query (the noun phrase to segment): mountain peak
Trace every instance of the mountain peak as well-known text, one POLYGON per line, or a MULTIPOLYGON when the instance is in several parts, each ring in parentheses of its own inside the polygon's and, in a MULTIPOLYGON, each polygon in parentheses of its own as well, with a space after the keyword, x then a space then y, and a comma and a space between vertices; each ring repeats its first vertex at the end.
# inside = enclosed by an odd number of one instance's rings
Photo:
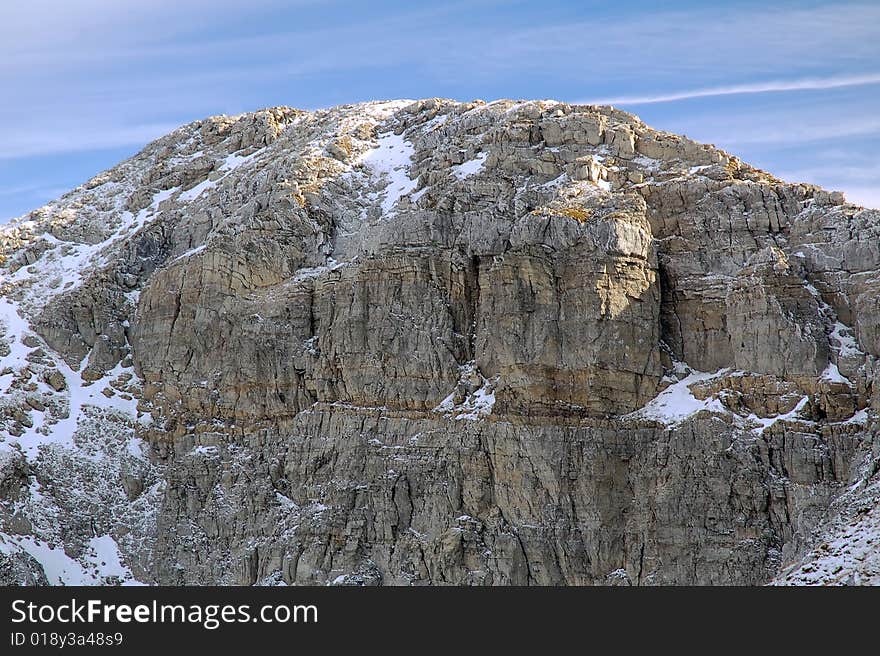
POLYGON ((311 111, 282 107, 195 121, 147 145, 141 152, 45 206, 0 228, 0 575, 23 581, 196 583, 438 582, 503 583, 761 583, 786 570, 784 581, 877 579, 840 545, 840 571, 810 570, 814 535, 834 536, 854 506, 876 508, 876 470, 862 468, 876 424, 880 213, 847 204, 841 194, 778 179, 717 148, 650 128, 635 116, 611 107, 538 100, 458 101, 432 98, 361 103, 311 111), (91 567, 100 554, 113 567, 91 567), (818 522, 829 506, 837 519, 818 522))

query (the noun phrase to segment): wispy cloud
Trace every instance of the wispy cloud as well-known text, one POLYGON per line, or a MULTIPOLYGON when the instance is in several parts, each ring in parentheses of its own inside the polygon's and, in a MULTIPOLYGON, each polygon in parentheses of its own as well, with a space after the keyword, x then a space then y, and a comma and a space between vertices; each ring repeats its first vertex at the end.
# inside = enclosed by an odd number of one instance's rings
POLYGON ((0 197, 7 196, 16 196, 34 194, 41 194, 47 190, 47 187, 37 184, 27 184, 23 185, 19 185, 6 187, 0 187, 0 197))
POLYGON ((811 116, 798 112, 794 112, 787 118, 778 116, 763 118, 757 115, 751 126, 730 116, 730 125, 726 128, 720 124, 726 114, 720 114, 715 128, 711 130, 703 128, 702 133, 716 142, 730 148, 754 144, 803 144, 870 135, 880 135, 880 117, 852 115, 843 120, 828 121, 828 116, 822 117, 811 116))
POLYGON ((841 75, 825 77, 810 77, 792 80, 779 80, 764 82, 719 86, 642 96, 625 96, 595 100, 581 101, 588 103, 614 105, 640 105, 673 102, 701 98, 735 95, 814 90, 824 90, 880 84, 880 72, 861 75, 841 75))
POLYGON ((106 125, 98 127, 88 126, 66 126, 68 129, 45 131, 30 130, 17 134, 5 135, 0 144, 0 160, 5 160, 56 154, 111 149, 134 145, 142 145, 174 130, 179 125, 168 123, 153 123, 133 126, 106 125))
MULTIPOLYGON (((787 144, 874 133, 880 130, 876 85, 880 85, 880 4, 873 2, 769 2, 757 12, 753 3, 700 6, 695 0, 687 10, 654 10, 625 3, 570 3, 548 0, 537 7, 497 0, 457 0, 443 3, 355 2, 351 0, 254 0, 246 5, 236 0, 154 0, 138 3, 113 0, 32 0, 22 3, 0 2, 0 82, 5 102, 0 104, 0 153, 7 185, 29 181, 10 161, 17 158, 45 156, 46 171, 61 171, 54 155, 140 145, 189 120, 216 113, 236 113, 278 103, 314 107, 378 97, 553 97, 564 101, 586 96, 671 118, 663 127, 735 150, 756 151, 759 144, 787 144), (787 108, 774 117, 728 109, 783 100, 817 101, 823 94, 795 94, 803 89, 876 100, 838 103, 806 116, 808 108, 787 108), (678 100, 721 97, 725 101, 684 104, 678 100)), ((97 154, 82 179, 114 162, 97 154)))
POLYGON ((637 110, 641 117, 654 127, 686 135, 700 141, 712 143, 735 152, 770 148, 779 149, 795 147, 826 153, 835 143, 851 152, 865 150, 866 140, 880 137, 880 83, 872 87, 833 88, 802 95, 790 93, 772 94, 758 99, 747 95, 740 97, 726 97, 697 104, 658 103, 646 105, 637 110))

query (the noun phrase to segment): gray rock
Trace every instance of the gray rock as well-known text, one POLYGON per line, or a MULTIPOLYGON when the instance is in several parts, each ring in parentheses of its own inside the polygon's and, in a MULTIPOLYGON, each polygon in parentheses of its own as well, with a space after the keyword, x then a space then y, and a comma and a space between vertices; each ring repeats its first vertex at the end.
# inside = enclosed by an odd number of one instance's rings
POLYGON ((880 344, 880 213, 846 204, 841 195, 779 180, 715 148, 656 131, 619 109, 558 103, 428 100, 350 105, 312 112, 283 108, 194 122, 147 146, 141 153, 33 213, 0 228, 0 291, 4 316, 0 450, 0 529, 0 581, 46 583, 21 545, 22 536, 56 545, 96 583, 413 585, 464 584, 725 584, 875 582, 875 560, 847 556, 847 541, 877 539, 875 492, 853 493, 877 488, 876 441, 880 344), (123 570, 93 568, 95 543, 118 548, 123 570))

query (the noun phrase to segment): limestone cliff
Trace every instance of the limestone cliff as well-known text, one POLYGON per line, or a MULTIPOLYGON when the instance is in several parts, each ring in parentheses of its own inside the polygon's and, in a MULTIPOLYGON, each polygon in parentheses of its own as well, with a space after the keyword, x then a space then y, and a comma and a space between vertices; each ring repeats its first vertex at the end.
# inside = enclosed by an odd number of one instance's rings
POLYGON ((184 126, 58 200, 0 229, 0 581, 17 583, 304 584, 643 584, 880 583, 880 367, 880 212, 848 205, 840 194, 779 180, 711 146, 652 129, 630 114, 608 107, 508 101, 462 103, 432 99, 358 104, 311 112, 281 107, 235 117, 215 117, 184 126))

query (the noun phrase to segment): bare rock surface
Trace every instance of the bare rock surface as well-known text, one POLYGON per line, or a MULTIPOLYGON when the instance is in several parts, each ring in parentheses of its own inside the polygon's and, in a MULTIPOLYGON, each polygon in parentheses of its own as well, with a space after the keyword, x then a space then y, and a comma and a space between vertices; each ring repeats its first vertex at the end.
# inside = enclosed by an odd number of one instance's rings
POLYGON ((309 112, 284 107, 190 123, 46 206, 0 228, 0 581, 18 584, 647 584, 880 583, 880 443, 878 439, 880 326, 880 212, 847 204, 841 194, 777 179, 722 151, 651 127, 615 108, 540 101, 459 102, 429 99, 357 104, 309 112))

